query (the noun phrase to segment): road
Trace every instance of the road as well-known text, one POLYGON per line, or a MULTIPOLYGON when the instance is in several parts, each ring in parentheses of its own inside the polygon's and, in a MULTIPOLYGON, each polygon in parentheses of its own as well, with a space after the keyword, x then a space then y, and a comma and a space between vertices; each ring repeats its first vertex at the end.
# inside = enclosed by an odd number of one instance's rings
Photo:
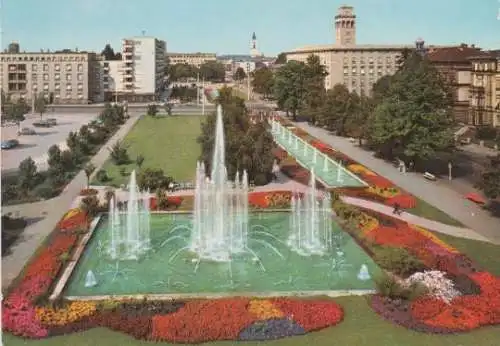
MULTIPOLYGON (((57 113, 63 113, 67 114, 76 113, 98 113, 104 109, 105 104, 93 104, 89 105, 55 105, 54 108, 57 113)), ((201 114, 202 110, 202 106, 194 104, 185 104, 181 105, 174 105, 172 110, 173 114, 201 114)), ((146 113, 147 111, 148 103, 133 103, 135 104, 128 104, 129 112, 133 112, 137 113, 139 112, 146 113)), ((214 111, 214 104, 205 104, 205 112, 214 111)), ((160 114, 164 112, 164 108, 159 107, 160 114)))

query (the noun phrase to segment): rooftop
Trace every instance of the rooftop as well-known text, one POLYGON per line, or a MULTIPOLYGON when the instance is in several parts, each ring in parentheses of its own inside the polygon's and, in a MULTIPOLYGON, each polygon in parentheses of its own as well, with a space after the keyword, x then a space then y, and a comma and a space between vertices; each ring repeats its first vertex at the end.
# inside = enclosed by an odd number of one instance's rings
POLYGON ((468 59, 474 56, 475 57, 481 56, 482 57, 488 56, 488 54, 484 52, 479 48, 473 45, 469 46, 463 43, 462 45, 450 47, 431 47, 428 53, 428 57, 432 62, 439 63, 469 63, 468 59))
POLYGON ((353 45, 326 44, 328 45, 312 45, 301 47, 286 53, 289 54, 305 52, 327 51, 346 50, 399 50, 407 48, 412 49, 414 48, 414 45, 393 45, 375 44, 353 45))

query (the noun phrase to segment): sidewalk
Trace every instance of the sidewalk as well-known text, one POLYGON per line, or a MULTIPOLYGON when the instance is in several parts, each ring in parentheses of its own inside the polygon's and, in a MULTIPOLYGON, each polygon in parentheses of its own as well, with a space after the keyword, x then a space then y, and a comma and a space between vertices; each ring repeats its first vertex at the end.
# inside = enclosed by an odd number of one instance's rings
MULTIPOLYGON (((11 212, 15 216, 30 218, 42 217, 43 219, 26 227, 18 243, 11 248, 11 254, 2 258, 2 263, 1 267, 2 275, 2 289, 7 288, 11 281, 18 276, 22 269, 42 242, 53 230, 58 221, 62 218, 82 189, 86 186, 87 178, 82 170, 66 187, 61 195, 50 200, 34 203, 2 207, 2 214, 11 212)), ((100 169, 109 156, 109 148, 124 137, 141 117, 137 115, 133 115, 101 149, 90 161, 96 166, 96 172, 100 169)))

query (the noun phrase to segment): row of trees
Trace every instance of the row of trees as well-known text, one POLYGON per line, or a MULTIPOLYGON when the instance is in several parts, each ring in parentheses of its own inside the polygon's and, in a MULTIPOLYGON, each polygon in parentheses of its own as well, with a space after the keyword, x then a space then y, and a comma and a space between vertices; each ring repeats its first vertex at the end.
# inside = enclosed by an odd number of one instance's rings
MULTIPOLYGON (((226 148, 226 164, 228 172, 228 176, 232 179, 235 175, 237 171, 241 172, 246 169, 250 180, 257 185, 262 185, 266 184, 271 180, 272 176, 271 172, 274 160, 272 149, 274 146, 272 135, 268 132, 264 123, 252 124, 249 119, 245 105, 244 100, 233 95, 231 88, 225 87, 219 90, 219 96, 215 102, 222 105, 226 148)), ((200 159, 207 164, 208 171, 210 168, 215 138, 214 137, 216 117, 216 113, 212 113, 202 124, 202 133, 197 141, 201 144, 202 153, 200 159)))
POLYGON ((39 171, 34 160, 30 156, 20 163, 17 175, 3 178, 2 203, 10 203, 49 198, 59 194, 67 183, 84 167, 86 163, 126 120, 126 116, 123 107, 107 105, 96 120, 87 125, 83 125, 78 132, 70 132, 66 141, 68 149, 62 150, 55 144, 48 149, 47 171, 39 171))
POLYGON ((166 73, 169 77, 169 80, 173 82, 182 81, 186 81, 198 77, 206 81, 217 82, 223 82, 225 79, 225 68, 223 64, 219 62, 215 61, 208 61, 201 65, 199 68, 193 65, 185 64, 168 64, 166 73))
MULTIPOLYGON (((10 122, 15 123, 19 127, 25 119, 26 114, 32 111, 32 106, 28 104, 24 98, 18 98, 17 100, 13 100, 10 96, 5 94, 2 89, 1 94, 2 101, 1 104, 2 122, 10 122)), ((34 111, 39 114, 41 121, 43 116, 47 111, 48 106, 53 102, 53 94, 45 95, 44 93, 40 93, 35 97, 34 106, 34 111)))

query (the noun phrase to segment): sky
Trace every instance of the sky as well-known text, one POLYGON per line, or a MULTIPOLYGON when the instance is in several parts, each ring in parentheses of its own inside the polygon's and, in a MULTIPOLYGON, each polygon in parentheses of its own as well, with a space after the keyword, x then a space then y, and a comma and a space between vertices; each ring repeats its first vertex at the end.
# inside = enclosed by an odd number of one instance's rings
POLYGON ((259 50, 270 56, 305 45, 334 43, 334 32, 333 21, 338 7, 345 4, 353 6, 357 17, 357 44, 411 44, 420 36, 428 44, 448 44, 473 43, 485 49, 500 49, 500 20, 496 18, 500 10, 500 0, 349 0, 343 1, 327 0, 94 0, 1 0, 2 4, 1 13, 3 34, 2 49, 12 41, 18 41, 24 51, 54 50, 67 48, 100 52, 106 43, 110 43, 115 50, 120 50, 121 38, 141 35, 154 36, 167 42, 167 50, 173 52, 211 52, 219 54, 248 54, 252 32, 256 32, 259 50))

